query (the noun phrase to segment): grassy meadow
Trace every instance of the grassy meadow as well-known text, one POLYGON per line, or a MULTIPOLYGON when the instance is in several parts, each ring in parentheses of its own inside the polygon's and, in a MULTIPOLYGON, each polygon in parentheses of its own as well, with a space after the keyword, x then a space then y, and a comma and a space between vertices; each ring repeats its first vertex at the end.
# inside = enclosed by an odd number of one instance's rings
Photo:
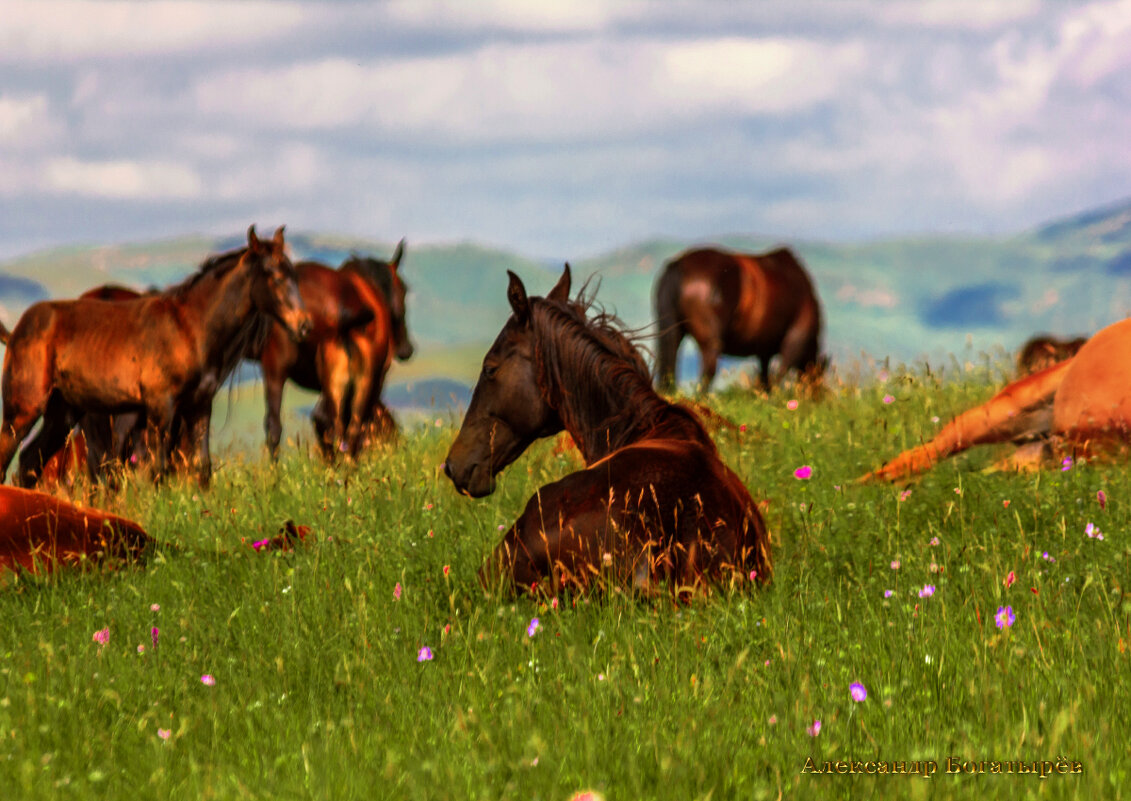
MULTIPOLYGON (((1131 483, 1123 466, 1082 463, 1030 475, 988 470, 1002 451, 985 448, 949 461, 908 486, 854 485, 853 478, 936 431, 937 422, 990 395, 1001 372, 987 362, 965 370, 894 372, 881 381, 846 380, 817 402, 780 389, 766 399, 735 388, 709 398, 711 406, 746 429, 717 433, 721 453, 766 507, 775 547, 776 578, 769 588, 728 587, 688 604, 619 594, 565 598, 558 605, 484 592, 474 573, 534 490, 580 465, 541 442, 505 472, 494 496, 476 501, 457 495, 439 468, 459 421, 447 413, 411 426, 399 447, 367 454, 359 464, 327 467, 310 452, 308 425, 290 417, 283 460, 273 468, 255 447, 222 453, 212 489, 129 481, 118 494, 87 499, 140 520, 165 548, 144 567, 35 576, 5 574, 0 604, 0 797, 18 799, 113 798, 192 799, 562 799, 593 789, 608 799, 933 798, 1118 798, 1131 788, 1129 666, 1131 483), (256 553, 249 543, 274 534, 287 518, 312 527, 314 540, 292 553, 256 553), (1048 776, 993 773, 993 762, 1049 762, 1048 776), (984 762, 983 773, 947 773, 947 759, 984 762), (849 774, 804 772, 810 757, 819 770, 842 759, 849 774), (938 765, 933 777, 897 773, 929 762, 938 765), (1063 776, 1051 766, 1060 757, 1082 770, 1063 776), (994 623, 1004 606, 1014 615, 1011 627, 994 623), (850 693, 854 682, 867 689, 861 702, 850 693), (889 775, 861 772, 880 762, 889 775)), ((258 412, 246 424, 258 434, 258 412)))

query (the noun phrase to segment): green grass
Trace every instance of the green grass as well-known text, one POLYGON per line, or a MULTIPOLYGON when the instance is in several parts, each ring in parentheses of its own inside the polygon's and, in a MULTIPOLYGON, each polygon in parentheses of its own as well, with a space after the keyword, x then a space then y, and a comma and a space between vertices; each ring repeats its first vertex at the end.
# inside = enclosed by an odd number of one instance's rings
POLYGON ((790 412, 785 391, 764 400, 733 390, 712 398, 711 405, 748 429, 718 434, 721 452, 767 507, 775 544, 776 580, 767 590, 727 589, 685 605, 616 594, 546 603, 484 594, 474 572, 535 489, 579 464, 541 442, 503 474, 496 495, 476 501, 457 495, 439 468, 455 429, 452 419, 415 427, 398 449, 370 453, 359 465, 328 468, 293 444, 276 470, 251 450, 226 455, 211 490, 133 482, 100 504, 140 519, 159 540, 175 545, 142 568, 8 577, 0 601, 0 792, 4 798, 273 798, 566 799, 579 789, 598 789, 609 799, 984 797, 1118 798, 1129 787, 1129 530, 1131 483, 1123 466, 1087 464, 1035 474, 983 472, 1001 452, 988 448, 948 461, 910 487, 854 486, 851 479, 936 430, 931 416, 947 417, 993 392, 986 368, 945 381, 919 373, 899 373, 883 384, 850 385, 790 412), (1081 776, 945 775, 946 759, 1054 761, 1060 756, 1083 763, 1081 776), (939 763, 935 776, 802 775, 809 757, 819 766, 839 760, 939 763), (313 527, 317 540, 295 553, 255 553, 246 543, 274 533, 286 518, 313 527), (993 615, 1006 604, 1017 614, 1012 629, 998 630, 993 615), (848 695, 852 681, 868 687, 862 704, 848 695), (1103 542, 1084 536, 1088 521, 1103 529, 1103 542), (110 641, 100 648, 91 635, 108 625, 110 641), (814 467, 808 482, 792 477, 803 463, 814 467), (435 658, 416 661, 424 645, 435 658))

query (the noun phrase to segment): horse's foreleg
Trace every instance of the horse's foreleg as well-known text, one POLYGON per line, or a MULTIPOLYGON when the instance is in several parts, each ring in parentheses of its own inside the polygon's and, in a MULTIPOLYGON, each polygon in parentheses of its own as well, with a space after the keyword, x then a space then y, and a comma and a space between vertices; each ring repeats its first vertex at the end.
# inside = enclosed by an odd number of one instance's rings
POLYGON ((198 485, 202 488, 207 488, 210 484, 212 468, 210 454, 210 438, 211 400, 194 411, 194 419, 185 421, 185 436, 181 443, 187 457, 193 447, 196 453, 198 485))
POLYGON ((878 469, 863 476, 860 480, 894 480, 925 471, 941 460, 975 445, 1029 439, 1047 434, 1051 431, 1054 396, 1070 365, 1069 360, 1010 384, 988 401, 955 417, 930 441, 902 453, 878 469))
POLYGON ((281 407, 286 378, 273 375, 269 376, 264 369, 264 381, 266 400, 266 411, 264 421, 264 425, 267 448, 271 459, 277 461, 282 432, 281 417, 281 407))
MULTIPOLYGON (((343 442, 346 411, 346 398, 350 385, 350 355, 346 347, 335 341, 326 341, 319 350, 319 377, 322 387, 322 396, 319 401, 322 430, 320 434, 323 452, 327 459, 335 458, 339 443, 343 442)), ((319 424, 316 419, 315 424, 317 429, 319 424)))
POLYGON ((58 394, 53 394, 49 400, 43 416, 43 424, 37 434, 20 455, 15 482, 19 486, 34 487, 48 461, 66 445, 67 438, 77 421, 77 416, 58 394))

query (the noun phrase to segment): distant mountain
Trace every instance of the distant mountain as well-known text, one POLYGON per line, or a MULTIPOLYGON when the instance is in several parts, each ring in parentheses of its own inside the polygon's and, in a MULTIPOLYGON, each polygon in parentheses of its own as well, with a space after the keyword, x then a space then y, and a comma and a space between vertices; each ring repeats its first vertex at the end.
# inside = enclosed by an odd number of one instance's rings
MULTIPOLYGON (((788 242, 759 236, 727 235, 696 240, 656 239, 631 244, 600 256, 572 263, 576 287, 589 280, 599 302, 631 327, 647 332, 652 322, 652 287, 656 274, 668 259, 690 246, 711 243, 756 253, 783 244, 791 246, 812 272, 825 308, 826 348, 838 363, 860 360, 862 354, 901 361, 967 359, 998 346, 1013 350, 1035 331, 1068 334, 1088 333, 1131 313, 1131 200, 1053 221, 1034 230, 1007 237, 922 237, 864 243, 788 242)), ((425 381, 445 377, 467 387, 474 379, 483 353, 510 313, 505 297, 507 269, 521 275, 533 295, 547 292, 562 266, 474 243, 419 245, 409 240, 401 271, 410 288, 408 324, 419 349, 412 362, 395 366, 391 382, 430 387, 425 381)), ((33 254, 0 264, 0 318, 10 326, 24 307, 44 296, 72 297, 93 286, 112 281, 138 287, 167 285, 189 275, 208 254, 240 245, 243 232, 220 238, 194 236, 153 243, 62 249, 33 254)), ((397 243, 288 230, 287 238, 295 257, 337 263, 353 252, 389 257, 397 243)), ((443 385, 441 396, 459 395, 452 386, 443 385)), ((405 389, 406 400, 418 400, 418 391, 405 389)))

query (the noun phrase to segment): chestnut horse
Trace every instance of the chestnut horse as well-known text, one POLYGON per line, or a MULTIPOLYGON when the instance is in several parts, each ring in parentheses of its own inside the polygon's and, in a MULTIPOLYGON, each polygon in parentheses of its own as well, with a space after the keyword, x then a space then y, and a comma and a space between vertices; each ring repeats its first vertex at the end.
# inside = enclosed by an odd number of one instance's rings
POLYGON ((1041 455, 1049 443, 1082 455, 1124 448, 1131 443, 1131 378, 1125 370, 1131 362, 1131 318, 1106 327, 1085 342, 1076 355, 1007 385, 987 402, 955 417, 929 441, 902 453, 860 480, 897 480, 928 470, 941 460, 976 445, 1003 442, 1032 443, 1017 454, 1019 467, 1041 455))
POLYGON ((325 457, 333 458, 340 444, 353 456, 359 452, 367 426, 380 436, 395 432, 395 424, 380 400, 385 375, 394 356, 402 361, 410 358, 414 351, 407 332, 405 301, 407 289, 398 270, 404 251, 403 239, 389 262, 353 256, 336 270, 312 261, 296 263, 299 290, 313 321, 311 333, 302 343, 294 343, 278 325, 272 329, 259 352, 251 355, 262 364, 266 398, 265 431, 269 453, 276 459, 282 430, 280 412, 284 386, 288 379, 305 388, 321 393, 312 418, 325 457))
POLYGON ((106 301, 93 299, 37 302, 23 314, 9 337, 5 329, 0 337, 7 345, 3 369, 3 421, 0 427, 0 475, 4 475, 19 444, 41 416, 44 424, 21 457, 17 482, 33 483, 39 469, 63 444, 83 413, 144 412, 151 442, 156 444, 155 478, 163 478, 175 438, 182 429, 190 433, 197 451, 198 481, 206 486, 211 474, 209 440, 212 397, 245 353, 251 340, 265 331, 269 316, 281 321, 296 339, 304 336, 310 325, 285 248, 282 227, 270 241, 261 241, 251 226, 246 248, 211 258, 188 280, 166 291, 132 300, 106 301))
POLYGON ((1061 339, 1048 335, 1039 335, 1031 338, 1026 342, 1019 353, 1017 360, 1019 377, 1032 374, 1075 355, 1086 342, 1087 337, 1079 337, 1072 339, 1061 339))
POLYGON ((768 534, 760 513, 740 479, 721 461, 714 444, 693 412, 664 400, 654 390, 638 353, 607 315, 587 318, 588 299, 570 300, 569 265, 547 298, 529 298, 521 280, 511 272, 507 294, 513 313, 487 354, 463 423, 443 466, 457 490, 477 498, 494 492, 495 476, 537 439, 567 430, 578 445, 588 467, 539 489, 479 574, 485 585, 500 577, 510 585, 556 592, 565 587, 583 587, 604 581, 646 589, 666 580, 679 594, 753 570, 760 581, 770 580, 772 567, 768 534))
POLYGON ((803 374, 810 370, 819 376, 828 361, 820 352, 822 321, 821 307, 810 276, 791 250, 783 248, 760 254, 742 254, 711 248, 689 250, 666 264, 657 281, 654 296, 658 333, 657 383, 661 390, 670 391, 675 387, 678 349, 685 335, 691 335, 699 345, 702 357, 701 391, 706 393, 716 373, 719 355, 756 356, 760 362, 760 386, 764 391, 770 388, 770 362, 777 353, 781 358, 780 377, 792 368, 803 374))
POLYGON ((152 541, 138 523, 98 510, 74 505, 45 493, 0 485, 0 568, 49 572, 61 564, 70 564, 104 558, 139 559, 152 541))

